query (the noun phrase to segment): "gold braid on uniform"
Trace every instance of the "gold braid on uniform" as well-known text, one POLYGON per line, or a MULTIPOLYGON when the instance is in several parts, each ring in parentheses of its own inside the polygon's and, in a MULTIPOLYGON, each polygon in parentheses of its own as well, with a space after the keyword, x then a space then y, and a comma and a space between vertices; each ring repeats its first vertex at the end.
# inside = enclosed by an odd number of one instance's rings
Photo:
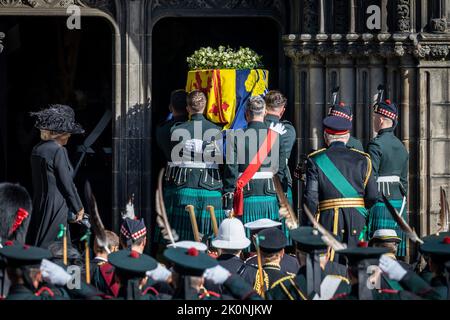
POLYGON ((264 291, 265 291, 264 288, 269 288, 269 278, 267 273, 263 270, 262 269, 264 285, 263 283, 262 285, 260 281, 259 270, 257 270, 256 275, 255 281, 253 289, 261 296, 262 296, 264 291))
POLYGON ((293 280, 295 276, 294 275, 291 275, 281 278, 273 283, 270 288, 271 289, 272 289, 279 285, 290 300, 295 300, 295 299, 290 293, 283 282, 287 280, 289 280, 294 289, 296 290, 300 297, 304 300, 308 300, 304 294, 301 291, 293 280))
POLYGON ((321 148, 323 149, 320 149, 309 154, 308 154, 307 158, 313 157, 314 156, 319 153, 324 151, 328 149, 324 148, 321 148))
POLYGON ((368 162, 367 166, 366 177, 364 181, 364 186, 365 188, 367 184, 372 171, 372 164, 371 160, 370 155, 366 153, 356 149, 352 148, 351 149, 351 150, 359 153, 363 155, 367 158, 368 162))
MULTIPOLYGON (((320 149, 309 154, 308 155, 307 157, 308 159, 326 150, 327 150, 327 148, 323 148, 321 149, 320 149)), ((319 222, 320 218, 320 211, 318 207, 317 212, 313 213, 315 214, 316 221, 319 222)))

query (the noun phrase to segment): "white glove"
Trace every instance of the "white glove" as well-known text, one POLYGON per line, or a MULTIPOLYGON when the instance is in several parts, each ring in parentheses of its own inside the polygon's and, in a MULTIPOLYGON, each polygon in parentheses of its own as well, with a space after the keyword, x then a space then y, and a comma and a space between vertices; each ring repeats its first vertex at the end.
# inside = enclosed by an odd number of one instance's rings
POLYGON ((287 207, 283 206, 281 206, 279 210, 279 218, 281 219, 286 218, 289 214, 289 209, 287 207))
POLYGON ((223 267, 219 265, 218 266, 208 269, 206 269, 203 275, 205 279, 212 281, 214 284, 219 285, 223 284, 231 275, 231 274, 228 270, 223 267))
POLYGON ((166 267, 161 264, 158 263, 158 264, 157 268, 146 272, 146 275, 153 280, 159 282, 166 282, 170 276, 172 274, 171 273, 166 267))
POLYGON ((51 284, 61 286, 65 286, 72 278, 72 276, 66 272, 63 268, 56 264, 48 260, 44 259, 43 259, 41 263, 40 269, 43 279, 47 282, 51 284))
POLYGON ((280 135, 284 135, 287 131, 282 123, 276 123, 278 124, 271 123, 269 129, 270 129, 280 134, 280 135))
POLYGON ((131 200, 127 203, 126 207, 126 211, 124 215, 123 213, 122 216, 123 219, 128 218, 134 220, 136 216, 135 215, 134 206, 131 200))
POLYGON ((197 153, 203 153, 203 140, 197 139, 189 139, 188 141, 187 139, 184 145, 184 149, 187 151, 197 153))
POLYGON ((399 281, 407 274, 407 272, 398 262, 393 259, 384 255, 380 258, 379 262, 379 266, 383 273, 387 275, 389 279, 399 281))

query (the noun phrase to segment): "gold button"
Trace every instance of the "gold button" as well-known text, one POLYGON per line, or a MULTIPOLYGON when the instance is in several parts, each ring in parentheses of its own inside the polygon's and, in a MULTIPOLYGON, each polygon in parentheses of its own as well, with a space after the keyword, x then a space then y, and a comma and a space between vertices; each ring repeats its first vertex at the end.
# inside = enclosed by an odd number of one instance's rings
POLYGON ((356 235, 357 233, 357 231, 355 230, 353 230, 353 234, 356 235))
POLYGON ((345 229, 343 229, 342 228, 341 233, 345 233, 345 229))

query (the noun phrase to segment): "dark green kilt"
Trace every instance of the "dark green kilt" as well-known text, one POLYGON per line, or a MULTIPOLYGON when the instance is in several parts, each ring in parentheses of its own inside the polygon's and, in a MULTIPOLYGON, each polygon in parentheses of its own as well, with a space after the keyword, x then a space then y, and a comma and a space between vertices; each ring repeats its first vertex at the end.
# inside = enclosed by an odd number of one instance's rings
POLYGON ((210 205, 214 207, 214 209, 218 225, 221 223, 225 216, 222 206, 222 195, 220 191, 213 191, 204 189, 184 188, 179 188, 174 191, 172 199, 172 210, 168 218, 172 228, 175 229, 179 236, 179 241, 184 240, 194 240, 191 221, 188 213, 185 208, 188 204, 194 206, 199 233, 203 235, 211 235, 213 232, 211 222, 210 214, 205 208, 210 205))
MULTIPOLYGON (((379 229, 394 229, 402 240, 399 244, 398 249, 397 256, 402 257, 406 256, 406 247, 407 239, 406 235, 397 224, 393 219, 391 215, 386 207, 383 202, 377 202, 370 210, 368 225, 369 239, 373 236, 374 232, 379 229)), ((402 205, 402 200, 390 200, 390 202, 399 212, 402 205)), ((408 222, 406 211, 406 205, 405 208, 401 214, 404 220, 408 222)))

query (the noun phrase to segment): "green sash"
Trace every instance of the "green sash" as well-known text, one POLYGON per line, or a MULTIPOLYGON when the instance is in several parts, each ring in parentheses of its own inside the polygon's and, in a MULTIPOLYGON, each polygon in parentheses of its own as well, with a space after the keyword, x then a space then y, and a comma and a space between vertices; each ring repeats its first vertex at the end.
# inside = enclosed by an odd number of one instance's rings
MULTIPOLYGON (((348 181, 337 168, 327 155, 323 152, 314 157, 313 159, 316 164, 323 172, 327 177, 336 189, 342 194, 343 198, 361 198, 361 197, 351 184, 348 181)), ((366 208, 359 207, 354 208, 362 215, 366 218, 368 214, 366 208)))
POLYGON ((389 279, 387 276, 385 277, 384 278, 388 284, 391 288, 391 289, 399 291, 405 290, 403 288, 398 281, 393 280, 389 279))

